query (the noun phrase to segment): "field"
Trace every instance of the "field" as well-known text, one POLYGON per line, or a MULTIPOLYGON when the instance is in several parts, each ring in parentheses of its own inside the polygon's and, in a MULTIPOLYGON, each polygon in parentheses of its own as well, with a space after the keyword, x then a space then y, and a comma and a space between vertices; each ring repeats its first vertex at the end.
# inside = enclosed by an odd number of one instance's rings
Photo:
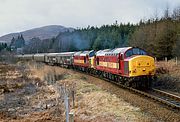
POLYGON ((66 106, 65 108, 66 98, 68 98, 69 106, 69 112, 74 113, 74 118, 75 122, 104 122, 131 121, 135 122, 144 121, 148 122, 153 121, 179 121, 180 119, 177 113, 172 112, 167 109, 161 108, 152 101, 149 101, 134 94, 119 88, 116 86, 96 78, 86 75, 70 70, 57 67, 48 66, 40 63, 36 63, 32 62, 28 63, 23 63, 21 62, 15 65, 5 64, 0 64, 0 82, 1 80, 0 88, 1 92, 0 97, 0 121, 13 121, 11 122, 22 121, 26 122, 33 121, 43 122, 46 121, 51 121, 64 122, 66 117, 65 115, 67 108, 66 106))

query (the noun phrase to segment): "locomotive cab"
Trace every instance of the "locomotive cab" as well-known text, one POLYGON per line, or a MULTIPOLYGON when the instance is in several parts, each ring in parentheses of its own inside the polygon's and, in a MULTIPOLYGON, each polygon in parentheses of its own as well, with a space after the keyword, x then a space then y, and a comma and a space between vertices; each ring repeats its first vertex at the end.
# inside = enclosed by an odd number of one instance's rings
POLYGON ((124 74, 129 77, 144 76, 151 76, 155 74, 155 69, 154 58, 150 56, 148 56, 146 52, 143 50, 139 48, 133 48, 131 49, 126 51, 124 56, 126 57, 124 61, 124 74))
POLYGON ((94 67, 94 57, 95 53, 94 50, 90 50, 92 51, 88 51, 78 52, 74 54, 74 65, 79 67, 83 67, 83 70, 85 68, 89 68, 94 67))
POLYGON ((122 61, 123 63, 123 68, 122 66, 121 71, 123 71, 123 76, 127 77, 130 80, 126 81, 125 85, 136 88, 145 89, 150 87, 151 85, 151 80, 155 74, 155 62, 153 57, 148 55, 145 51, 139 48, 130 48, 124 52, 124 60, 122 61))

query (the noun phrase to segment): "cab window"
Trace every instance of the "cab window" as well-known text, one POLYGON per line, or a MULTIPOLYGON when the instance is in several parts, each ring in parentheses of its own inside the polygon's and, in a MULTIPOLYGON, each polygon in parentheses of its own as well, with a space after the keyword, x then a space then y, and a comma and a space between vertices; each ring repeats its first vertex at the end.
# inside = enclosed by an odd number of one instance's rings
POLYGON ((129 50, 125 53, 126 58, 127 57, 129 57, 133 55, 147 55, 147 54, 144 50, 137 48, 133 48, 129 50))
POLYGON ((95 51, 94 51, 90 53, 89 56, 89 57, 93 57, 95 55, 95 51))

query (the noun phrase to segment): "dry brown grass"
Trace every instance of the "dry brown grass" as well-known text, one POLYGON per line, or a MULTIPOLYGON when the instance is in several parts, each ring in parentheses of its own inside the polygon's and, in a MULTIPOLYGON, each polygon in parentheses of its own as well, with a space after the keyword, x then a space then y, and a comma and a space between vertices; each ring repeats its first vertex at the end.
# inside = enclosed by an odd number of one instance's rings
MULTIPOLYGON (((57 75, 62 75, 65 77, 61 79, 59 79, 58 83, 62 84, 66 84, 67 87, 70 87, 75 86, 75 108, 71 110, 76 113, 75 114, 75 120, 78 121, 88 122, 93 121, 122 121, 138 121, 136 122, 143 121, 148 121, 150 120, 146 118, 147 116, 142 114, 141 110, 137 107, 135 107, 130 104, 126 102, 122 99, 118 97, 114 94, 109 93, 108 91, 104 90, 98 86, 95 85, 87 82, 92 79, 76 72, 58 67, 46 66, 45 66, 41 69, 37 69, 32 67, 32 71, 35 76, 39 76, 41 79, 49 72, 53 72, 57 75)), ((72 108, 72 104, 71 102, 71 106, 72 108)))
MULTIPOLYGON (((129 92, 119 88, 116 86, 106 82, 90 76, 82 74, 69 70, 57 67, 53 67, 45 66, 48 70, 55 70, 56 73, 63 74, 68 74, 65 78, 59 81, 60 83, 64 83, 69 86, 75 84, 76 88, 76 96, 75 109, 72 110, 74 111, 76 116, 75 120, 80 121, 101 121, 160 121, 178 121, 180 120, 179 113, 175 113, 172 111, 162 107, 162 106, 155 103, 145 98, 140 97, 137 95, 129 93, 129 92), (139 107, 134 107, 133 105, 137 106, 139 107)), ((43 70, 46 71, 46 69, 43 70)), ((40 71, 39 69, 38 72, 40 71)))
POLYGON ((86 80, 82 80, 80 79, 82 76, 78 74, 79 75, 75 76, 76 78, 70 80, 68 79, 61 81, 60 82, 70 86, 73 84, 76 84, 76 95, 75 108, 71 110, 75 113, 76 119, 76 120, 88 122, 95 121, 133 121, 137 122, 142 121, 149 121, 149 118, 145 118, 148 116, 142 114, 142 111, 137 107, 135 107, 130 104, 119 97, 116 96, 116 94, 109 93, 109 92, 93 84, 87 82, 91 79, 88 79, 90 78, 85 76, 86 80))
POLYGON ((163 69, 165 71, 163 72, 157 72, 159 73, 165 74, 165 73, 175 77, 179 77, 180 79, 180 64, 175 64, 177 63, 173 60, 171 60, 167 62, 166 61, 162 61, 156 62, 157 71, 160 69, 163 69))
POLYGON ((154 82, 154 86, 160 88, 162 88, 166 90, 171 90, 169 91, 180 93, 180 64, 177 65, 175 61, 173 60, 171 60, 167 62, 163 61, 161 61, 156 63, 157 71, 156 69, 157 80, 158 81, 154 82))
POLYGON ((2 91, 0 95, 0 121, 11 122, 18 122, 20 121, 25 122, 30 121, 34 122, 37 121, 41 122, 48 121, 64 121, 63 117, 60 115, 64 112, 63 110, 59 108, 63 108, 61 105, 57 106, 54 99, 58 98, 57 97, 57 93, 55 89, 51 86, 47 86, 39 77, 33 77, 33 74, 26 65, 27 64, 19 64, 19 66, 14 66, 6 64, 0 64, 1 74, 0 81, 0 88, 2 91), (17 71, 18 73, 20 75, 17 75, 17 71))
POLYGON ((136 106, 140 109, 141 113, 137 113, 141 116, 139 119, 139 121, 167 121, 167 122, 171 121, 175 122, 179 122, 180 120, 179 112, 177 113, 173 111, 168 109, 169 108, 164 108, 162 105, 158 104, 154 101, 153 100, 142 97, 141 97, 138 95, 130 92, 126 90, 122 89, 115 85, 105 81, 93 77, 86 75, 88 76, 83 75, 87 78, 87 82, 93 84, 94 84, 100 88, 105 89, 103 90, 108 91, 108 93, 114 94, 119 98, 120 98, 134 106, 136 106), (142 119, 145 118, 147 119, 142 119))
MULTIPOLYGON (((71 87, 74 86, 75 92, 75 106, 73 110, 72 105, 72 100, 70 106, 72 111, 75 112, 75 118, 76 122, 101 122, 124 121, 158 121, 156 120, 165 121, 176 121, 180 120, 177 114, 172 112, 165 108, 161 108, 161 106, 154 104, 154 102, 143 98, 131 93, 128 91, 121 89, 115 85, 106 82, 96 78, 69 70, 65 69, 59 67, 45 66, 38 68, 33 64, 30 64, 30 75, 28 75, 28 79, 33 79, 27 82, 31 82, 32 86, 35 86, 35 90, 32 94, 28 93, 28 95, 20 94, 20 98, 22 98, 26 100, 27 105, 23 106, 22 109, 18 109, 17 111, 25 112, 26 114, 22 116, 18 116, 18 114, 13 116, 8 116, 9 114, 0 113, 0 121, 10 121, 14 122, 23 121, 56 121, 65 121, 64 104, 55 105, 56 101, 55 100, 59 95, 55 85, 62 84, 66 84, 67 87, 71 87), (47 85, 44 81, 44 77, 49 73, 54 74, 60 77, 57 82, 53 85, 47 85), (34 113, 35 108, 38 108, 39 112, 35 111, 34 113), (46 109, 46 105, 53 105, 47 108, 46 109), (37 88, 36 83, 39 83, 37 88)), ((15 94, 13 98, 17 95, 15 94)))

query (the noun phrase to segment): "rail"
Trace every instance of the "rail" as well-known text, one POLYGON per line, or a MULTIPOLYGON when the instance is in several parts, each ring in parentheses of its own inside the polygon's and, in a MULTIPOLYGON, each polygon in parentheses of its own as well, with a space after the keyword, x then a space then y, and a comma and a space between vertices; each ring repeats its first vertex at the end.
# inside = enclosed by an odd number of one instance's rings
POLYGON ((161 90, 153 88, 152 91, 153 89, 153 91, 158 93, 169 97, 178 101, 180 101, 180 96, 175 95, 161 90))

